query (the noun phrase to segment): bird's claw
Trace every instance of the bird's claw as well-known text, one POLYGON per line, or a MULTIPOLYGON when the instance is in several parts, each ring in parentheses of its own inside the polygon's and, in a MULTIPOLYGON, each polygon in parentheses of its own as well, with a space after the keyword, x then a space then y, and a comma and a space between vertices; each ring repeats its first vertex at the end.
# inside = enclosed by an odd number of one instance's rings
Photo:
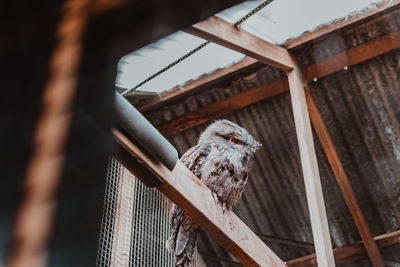
MULTIPOLYGON (((212 192, 212 195, 214 200, 217 205, 218 203, 219 205, 220 201, 218 198, 217 194, 214 192, 212 192)), ((222 211, 224 214, 227 209, 227 206, 225 202, 221 202, 222 210, 222 211)))
POLYGON ((220 203, 219 202, 219 200, 217 194, 214 192, 212 192, 212 195, 216 204, 220 203))
POLYGON ((222 202, 222 209, 223 213, 226 211, 227 207, 225 202, 222 202))

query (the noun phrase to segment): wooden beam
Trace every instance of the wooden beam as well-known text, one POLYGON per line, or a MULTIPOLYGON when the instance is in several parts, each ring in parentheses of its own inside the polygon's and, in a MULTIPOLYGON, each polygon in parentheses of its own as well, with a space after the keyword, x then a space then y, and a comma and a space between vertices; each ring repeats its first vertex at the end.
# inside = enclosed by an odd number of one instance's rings
POLYGON ((221 256, 217 255, 211 255, 206 252, 201 252, 202 258, 206 260, 207 261, 211 261, 217 263, 219 267, 222 264, 220 263, 225 263, 230 264, 227 266, 234 266, 243 267, 243 266, 240 262, 236 261, 235 260, 228 257, 221 256))
POLYGON ((306 242, 295 240, 268 235, 262 234, 257 234, 260 238, 268 243, 268 242, 286 245, 309 249, 313 250, 315 249, 314 244, 306 242))
POLYGON ((111 251, 110 266, 117 266, 126 267, 130 266, 129 258, 132 238, 132 227, 134 205, 134 201, 135 183, 135 178, 121 163, 118 176, 119 177, 118 182, 114 215, 114 219, 111 251))
POLYGON ((254 58, 266 64, 271 65, 277 68, 285 70, 289 70, 293 68, 293 64, 288 52, 283 48, 270 43, 256 36, 251 34, 240 28, 238 28, 222 19, 214 16, 196 24, 185 30, 186 32, 197 36, 216 43, 254 58))
POLYGON ((335 266, 329 230, 323 195, 322 190, 313 138, 303 83, 301 76, 301 70, 297 67, 293 70, 288 72, 288 78, 291 100, 296 131, 300 154, 303 175, 305 183, 306 193, 312 228, 313 237, 316 250, 318 266, 335 266))
MULTIPOLYGON (((289 90, 287 83, 281 78, 243 92, 224 100, 202 108, 163 125, 158 127, 163 134, 168 135, 184 130, 199 124, 207 122, 209 120, 214 119, 231 112, 284 92, 289 90), (225 103, 231 103, 231 108, 225 103), (283 88, 278 88, 279 84, 283 88)), ((348 50, 350 56, 349 60, 342 61, 344 58, 342 53, 328 58, 321 62, 329 63, 329 68, 324 67, 323 63, 316 63, 306 67, 303 71, 305 76, 304 80, 308 82, 312 81, 314 77, 321 77, 343 70, 343 66, 350 66, 375 57, 400 47, 400 31, 389 34, 348 50), (320 70, 317 65, 321 67, 320 70)))
POLYGON ((156 188, 174 202, 202 228, 210 234, 220 244, 243 264, 247 266, 286 266, 283 262, 230 210, 223 213, 221 207, 215 204, 211 192, 182 162, 178 161, 174 169, 171 171, 161 164, 152 160, 127 138, 117 130, 113 130, 114 137, 119 142, 134 156, 139 160, 156 175, 160 177, 164 184, 156 188))
POLYGON ((388 52, 392 50, 396 49, 400 47, 400 30, 386 35, 382 37, 375 39, 365 43, 341 53, 335 55, 304 68, 303 70, 304 80, 308 82, 316 78, 320 78, 328 75, 342 70, 346 67, 354 65, 388 52))
POLYGON ((232 112, 239 109, 284 92, 288 90, 287 78, 285 77, 262 85, 246 91, 237 94, 231 97, 205 107, 199 109, 175 120, 169 123, 157 127, 160 132, 164 135, 170 135, 176 132, 184 130, 232 112))
MULTIPOLYGON (((394 9, 399 8, 400 4, 400 0, 387 0, 377 5, 377 8, 363 13, 348 17, 328 25, 322 27, 312 32, 306 33, 298 38, 290 40, 281 45, 289 49, 297 49, 304 44, 317 38, 324 38, 331 35, 332 32, 340 30, 344 28, 352 27, 373 17, 377 17, 389 12, 394 9)), ((145 112, 156 107, 164 103, 163 99, 165 93, 165 103, 169 100, 168 91, 158 96, 153 100, 143 104, 147 107, 142 110, 141 106, 136 107, 141 111, 145 112), (152 107, 152 103, 154 100, 154 107, 152 107)), ((234 71, 238 72, 242 69, 235 64, 226 68, 219 70, 222 73, 226 73, 228 74, 234 71)), ((173 94, 173 98, 178 97, 180 92, 184 94, 187 93, 185 89, 187 85, 183 85, 183 89, 182 91, 177 88, 173 94)), ((204 83, 211 82, 207 79, 203 81, 203 77, 190 83, 197 83, 199 87, 204 83)), ((252 62, 248 65, 246 64, 241 68, 243 69, 256 64, 257 60, 252 59, 256 62, 252 62)), ((305 80, 309 81, 315 77, 317 77, 315 71, 314 74, 310 74, 308 79, 305 80)), ((339 67, 334 71, 339 71, 345 66, 339 63, 339 67)), ((388 46, 387 49, 380 50, 386 52, 392 50, 388 46)), ((396 34, 390 34, 396 41, 396 34)), ((384 45, 384 40, 382 40, 380 46, 384 45)), ((355 65, 349 62, 347 66, 355 65)), ((189 89, 192 90, 196 90, 196 87, 189 89)), ((375 56, 365 58, 365 60, 376 56, 375 56)), ((224 77, 221 74, 218 79, 224 77)), ((309 71, 303 70, 304 73, 309 71)), ((400 47, 398 46, 393 49, 400 47)))
POLYGON ((41 114, 38 120, 32 139, 32 153, 27 165, 22 198, 16 216, 12 237, 13 245, 10 250, 7 266, 45 266, 48 255, 48 243, 51 235, 57 202, 56 196, 62 173, 65 157, 64 151, 71 123, 72 116, 71 107, 74 101, 78 81, 76 77, 81 59, 82 47, 82 38, 90 14, 89 1, 67 0, 62 7, 61 18, 57 29, 55 49, 49 63, 49 78, 43 90, 41 102, 41 114))
MULTIPOLYGON (((340 264, 354 261, 367 258, 366 251, 364 246, 362 242, 357 242, 357 243, 342 247, 336 248, 333 250, 336 264, 340 264)), ((399 250, 400 248, 400 230, 395 232, 381 235, 374 237, 374 240, 377 244, 379 249, 384 250, 390 250, 394 249, 399 250)), ((313 266, 317 266, 315 253, 313 254, 294 259, 286 262, 287 265, 293 267, 313 266)))
POLYGON ((106 13, 110 12, 120 7, 128 2, 129 1, 123 0, 112 0, 114 1, 106 0, 98 0, 94 2, 93 1, 92 10, 93 14, 96 15, 102 15, 106 13))
POLYGON ((321 27, 311 32, 307 32, 303 34, 297 38, 291 39, 282 44, 281 46, 290 49, 297 49, 301 46, 311 41, 316 41, 317 37, 318 38, 324 37, 336 31, 341 30, 365 22, 366 20, 370 20, 374 17, 377 17, 383 15, 400 6, 400 0, 386 0, 382 2, 377 4, 375 9, 370 9, 364 12, 358 13, 354 15, 348 16, 342 19, 321 27))
POLYGON ((135 106, 139 111, 143 113, 148 111, 168 102, 173 100, 178 97, 181 97, 187 94, 190 94, 202 87, 214 83, 218 82, 221 77, 226 78, 229 76, 234 74, 239 71, 242 71, 248 67, 253 65, 257 63, 257 60, 249 57, 245 57, 244 59, 239 62, 234 64, 227 68, 219 69, 209 74, 205 74, 196 80, 192 80, 188 82, 181 86, 178 86, 169 91, 160 94, 156 96, 151 98, 143 103, 135 106))
POLYGON ((309 113, 315 130, 334 174, 341 190, 343 196, 358 230, 365 246, 367 252, 374 266, 384 266, 384 262, 377 246, 373 238, 363 213, 359 205, 356 197, 336 150, 329 133, 324 123, 321 115, 308 89, 306 91, 306 95, 309 113))

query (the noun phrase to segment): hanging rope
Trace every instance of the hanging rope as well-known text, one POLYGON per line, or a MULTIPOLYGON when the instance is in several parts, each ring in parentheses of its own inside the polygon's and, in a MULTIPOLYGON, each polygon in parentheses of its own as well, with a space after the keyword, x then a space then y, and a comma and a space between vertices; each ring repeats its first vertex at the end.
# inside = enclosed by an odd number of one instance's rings
MULTIPOLYGON (((143 85, 176 65, 187 58, 195 53, 210 43, 210 41, 206 41, 197 47, 181 57, 167 66, 144 80, 137 85, 132 88, 121 93, 122 97, 134 91, 143 85)), ((274 1, 272 0, 266 0, 261 4, 251 11, 233 25, 238 28, 239 28, 241 24, 253 15, 272 2, 274 1)))

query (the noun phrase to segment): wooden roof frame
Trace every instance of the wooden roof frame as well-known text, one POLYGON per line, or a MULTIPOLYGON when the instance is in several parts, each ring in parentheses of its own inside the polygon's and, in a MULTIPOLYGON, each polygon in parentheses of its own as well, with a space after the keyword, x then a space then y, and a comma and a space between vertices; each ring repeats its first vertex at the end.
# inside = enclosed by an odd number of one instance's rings
POLYGON ((204 39, 211 41, 228 48, 247 55, 259 61, 283 70, 290 70, 294 68, 293 63, 288 51, 281 47, 270 43, 246 31, 236 27, 222 19, 216 16, 214 16, 189 27, 184 31, 204 39))
MULTIPOLYGON (((300 152, 310 212, 313 224, 312 226, 318 263, 322 266, 334 266, 333 251, 331 246, 318 170, 310 125, 310 117, 334 173, 354 221, 360 234, 367 253, 374 266, 384 266, 383 260, 378 247, 371 233, 355 196, 325 125, 311 96, 305 89, 305 84, 315 78, 319 78, 341 70, 346 66, 353 65, 400 47, 400 32, 395 32, 379 38, 314 64, 301 70, 291 58, 289 51, 283 52, 281 47, 273 45, 250 34, 216 17, 213 17, 196 24, 186 31, 229 48, 246 54, 272 66, 288 71, 288 80, 280 79, 239 94, 212 105, 196 111, 160 127, 161 132, 168 134, 174 133, 168 127, 179 131, 228 113, 285 91, 290 90, 294 112, 296 131, 300 147, 300 152), (248 100, 243 103, 244 95, 248 100), (342 66, 345 58, 346 65, 342 66), (265 88, 272 88, 271 92, 265 88), (323 204, 314 206, 315 203, 323 204)), ((298 38, 297 42, 291 40, 286 46, 293 49, 317 37, 321 38, 331 32, 363 21, 368 17, 383 14, 388 10, 399 7, 400 1, 393 1, 378 5, 378 9, 360 17, 353 18, 346 22, 342 21, 337 23, 332 27, 324 27, 314 32, 298 38)), ((213 75, 208 75, 206 82, 210 82, 210 77, 218 78, 242 68, 249 66, 248 62, 255 64, 251 59, 246 59, 246 64, 236 64, 213 75)), ((146 110, 150 109, 152 105, 158 105, 162 102, 158 100, 147 104, 146 110)), ((175 93, 164 99, 170 100, 181 93, 175 93)), ((192 83, 202 84, 198 79, 192 83)), ((193 90, 197 87, 194 86, 187 90, 193 90)))
POLYGON ((294 69, 287 72, 294 120, 300 155, 302 169, 306 192, 306 195, 316 253, 318 265, 331 267, 335 266, 334 258, 327 217, 324 199, 322 189, 313 137, 305 94, 304 84, 301 69, 294 63, 294 69))
MULTIPOLYGON (((333 23, 322 27, 314 31, 305 33, 297 38, 291 39, 280 45, 289 50, 295 50, 300 48, 309 42, 326 38, 335 32, 358 25, 376 17, 381 16, 395 9, 399 8, 400 4, 400 0, 386 0, 376 5, 376 9, 365 12, 344 18, 333 23)), ((208 84, 214 80, 222 79, 230 74, 238 72, 253 66, 260 61, 250 57, 247 57, 241 61, 226 68, 220 69, 212 73, 204 75, 183 85, 178 86, 169 91, 158 94, 135 107, 142 112, 147 112, 177 98, 191 93, 198 90, 198 88, 208 84)), ((302 70, 308 76, 303 78, 308 82, 315 78, 319 78, 340 70, 343 68, 330 68, 330 71, 318 74, 314 65, 313 69, 302 70)), ((395 43, 393 48, 384 48, 383 43, 390 40, 385 40, 378 38, 380 40, 378 46, 382 47, 381 53, 375 53, 372 51, 364 58, 359 58, 358 62, 348 62, 347 67, 361 62, 373 57, 389 51, 398 47, 395 43)), ((353 55, 361 55, 360 51, 354 50, 353 55)), ((320 62, 320 66, 327 64, 329 62, 320 62)), ((336 60, 332 56, 332 63, 336 60)), ((393 36, 395 40, 397 36, 393 36)), ((340 62, 337 58, 336 62, 340 62)), ((338 64, 342 67, 343 64, 338 64)))
MULTIPOLYGON (((269 98, 289 90, 289 88, 285 82, 286 78, 279 78, 246 91, 239 93, 240 97, 236 102, 233 98, 234 96, 208 106, 195 111, 166 124, 159 126, 159 130, 165 135, 169 135, 219 117, 233 111, 269 98), (229 112, 225 113, 223 110, 226 101, 230 101, 232 106, 229 112), (204 113, 202 109, 211 111, 208 113, 204 113), (280 89, 275 85, 280 83, 280 89), (244 102, 248 105, 239 104, 244 102), (180 121, 178 128, 177 121, 180 121), (261 91, 265 91, 263 94, 261 91)), ((400 48, 400 30, 383 36, 373 40, 350 49, 345 52, 329 57, 319 62, 310 65, 302 69, 303 77, 305 83, 311 82, 314 78, 318 79, 339 71, 343 71, 344 67, 349 67, 373 58, 398 48, 400 48), (341 60, 346 57, 346 65, 341 60)), ((175 92, 168 100, 178 96, 175 92)), ((150 106, 146 106, 146 110, 150 110, 150 106)), ((157 105, 162 104, 157 101, 157 105)), ((140 106, 137 108, 142 111, 140 106)))
MULTIPOLYGON (((339 264, 368 258, 366 256, 367 252, 363 243, 362 242, 358 242, 353 244, 333 249, 336 264, 339 264)), ((379 249, 387 251, 396 250, 400 249, 400 231, 395 231, 395 232, 383 234, 373 238, 379 249)), ((316 266, 316 257, 315 253, 309 255, 290 260, 286 262, 287 266, 296 267, 312 266, 316 266)))

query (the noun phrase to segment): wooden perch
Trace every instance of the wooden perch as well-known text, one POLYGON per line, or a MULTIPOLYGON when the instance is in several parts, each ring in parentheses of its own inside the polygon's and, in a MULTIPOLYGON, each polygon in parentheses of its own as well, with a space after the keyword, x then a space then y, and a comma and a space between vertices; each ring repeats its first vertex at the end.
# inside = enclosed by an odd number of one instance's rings
POLYGON ((156 188, 160 191, 175 203, 203 229, 209 233, 212 237, 243 264, 246 266, 285 266, 281 259, 272 252, 266 244, 262 241, 230 210, 223 213, 221 207, 216 205, 210 190, 179 160, 175 167, 171 172, 161 164, 153 161, 126 137, 118 131, 113 129, 114 138, 121 144, 135 157, 139 160, 164 182, 164 184, 156 188))

